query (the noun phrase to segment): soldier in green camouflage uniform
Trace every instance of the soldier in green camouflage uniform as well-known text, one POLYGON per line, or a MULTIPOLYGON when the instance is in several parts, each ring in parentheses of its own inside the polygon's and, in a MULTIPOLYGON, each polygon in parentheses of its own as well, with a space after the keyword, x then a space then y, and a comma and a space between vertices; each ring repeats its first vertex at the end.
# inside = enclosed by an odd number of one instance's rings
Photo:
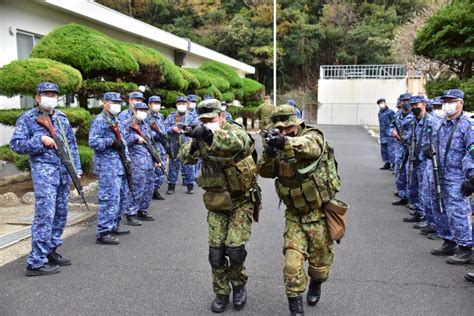
POLYGON ((271 120, 270 121, 271 114, 274 108, 275 108, 271 103, 270 104, 271 100, 269 97, 266 97, 264 103, 258 106, 255 112, 255 114, 259 121, 259 126, 261 130, 265 130, 266 129, 270 126, 271 120))
POLYGON ((335 193, 339 187, 339 177, 325 172, 321 174, 317 166, 327 166, 328 155, 333 149, 325 142, 322 132, 317 129, 305 126, 304 122, 296 117, 293 106, 287 105, 282 105, 275 108, 271 117, 272 123, 271 128, 279 129, 265 135, 264 143, 264 152, 258 163, 258 171, 261 176, 269 178, 276 178, 275 184, 277 193, 281 200, 286 206, 285 216, 284 245, 283 250, 285 258, 283 274, 291 315, 303 315, 303 302, 302 295, 307 286, 307 277, 304 270, 304 260, 309 260, 308 273, 310 277, 310 284, 307 296, 308 305, 314 306, 319 301, 321 290, 321 283, 327 280, 334 257, 333 242, 329 233, 322 205, 334 197, 335 193))
POLYGON ((212 303, 211 309, 214 313, 224 311, 229 302, 229 295, 232 289, 234 309, 240 309, 245 305, 247 297, 245 287, 247 280, 244 264, 247 253, 244 247, 251 235, 251 226, 254 215, 254 210, 258 211, 261 204, 257 201, 255 192, 259 193, 256 180, 257 176, 257 167, 252 157, 253 141, 241 126, 231 122, 226 121, 225 114, 218 100, 210 99, 200 103, 196 109, 200 120, 203 124, 185 133, 193 139, 182 147, 179 153, 179 158, 186 164, 195 164, 200 157, 203 163, 200 179, 197 184, 205 190, 203 197, 204 203, 208 211, 209 259, 212 270, 213 286, 216 297, 212 303))

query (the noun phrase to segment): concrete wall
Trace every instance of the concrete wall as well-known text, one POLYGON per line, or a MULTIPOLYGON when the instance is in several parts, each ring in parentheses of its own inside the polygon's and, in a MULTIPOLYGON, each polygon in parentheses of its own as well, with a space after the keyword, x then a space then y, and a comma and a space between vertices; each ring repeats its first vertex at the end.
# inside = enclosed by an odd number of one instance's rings
POLYGON ((399 95, 406 92, 406 79, 383 80, 371 79, 349 79, 345 80, 331 79, 320 79, 318 82, 318 100, 319 104, 318 111, 318 124, 364 125, 378 125, 378 108, 376 102, 378 98, 385 98, 389 107, 394 109, 396 105, 396 101, 399 95))

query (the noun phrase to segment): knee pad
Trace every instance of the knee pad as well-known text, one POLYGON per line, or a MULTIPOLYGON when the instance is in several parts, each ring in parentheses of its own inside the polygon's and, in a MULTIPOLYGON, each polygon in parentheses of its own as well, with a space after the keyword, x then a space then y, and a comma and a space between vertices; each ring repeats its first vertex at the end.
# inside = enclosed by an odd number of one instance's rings
POLYGON ((247 252, 244 245, 236 247, 227 247, 227 254, 229 258, 230 264, 231 265, 235 266, 242 265, 244 262, 246 258, 247 254, 247 252))
POLYGON ((287 249, 285 253, 285 259, 284 270, 286 275, 293 276, 299 274, 302 268, 303 268, 304 256, 300 252, 293 249, 287 249))
POLYGON ((330 271, 330 266, 316 267, 310 264, 308 268, 308 273, 310 277, 316 280, 320 283, 322 283, 326 281, 328 279, 330 271))
POLYGON ((217 268, 224 267, 225 265, 225 248, 224 246, 220 246, 216 247, 210 246, 209 249, 209 262, 212 268, 217 268))

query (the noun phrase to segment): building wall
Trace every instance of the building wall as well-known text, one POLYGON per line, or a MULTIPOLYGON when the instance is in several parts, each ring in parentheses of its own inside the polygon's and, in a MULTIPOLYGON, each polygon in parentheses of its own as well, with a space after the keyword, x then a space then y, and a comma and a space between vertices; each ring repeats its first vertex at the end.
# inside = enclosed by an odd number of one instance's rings
POLYGON ((407 91, 406 79, 386 79, 382 80, 372 79, 349 79, 345 80, 329 79, 320 79, 318 82, 318 124, 364 125, 378 125, 378 108, 375 102, 380 98, 385 98, 389 107, 395 109, 398 96, 407 91))

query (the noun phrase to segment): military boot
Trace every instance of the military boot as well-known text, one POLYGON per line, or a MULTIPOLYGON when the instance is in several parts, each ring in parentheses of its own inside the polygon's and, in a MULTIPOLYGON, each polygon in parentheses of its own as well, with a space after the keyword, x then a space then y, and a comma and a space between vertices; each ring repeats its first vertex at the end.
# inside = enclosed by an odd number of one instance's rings
POLYGON ((425 219, 425 217, 421 215, 417 214, 414 215, 409 217, 407 217, 403 218, 403 222, 414 223, 423 222, 425 219))
POLYGON ((49 275, 54 274, 60 272, 60 266, 56 264, 51 264, 47 263, 41 267, 36 268, 32 268, 28 265, 25 272, 26 276, 36 276, 49 275))
POLYGON ((175 184, 170 184, 168 185, 168 189, 166 193, 166 194, 171 195, 175 193, 175 184))
POLYGON ((154 217, 153 217, 149 215, 145 212, 142 211, 138 211, 137 214, 137 219, 139 219, 141 221, 155 221, 154 217))
POLYGON ((119 238, 117 237, 115 237, 109 234, 106 235, 98 238, 97 237, 96 243, 98 244, 111 245, 115 245, 119 244, 119 238))
POLYGON ((420 230, 420 234, 425 235, 431 234, 432 233, 433 233, 437 232, 433 229, 431 225, 429 225, 425 227, 420 230))
POLYGON ((187 187, 187 193, 189 194, 193 194, 194 192, 194 185, 192 184, 188 184, 187 187))
POLYGON ((296 297, 288 297, 288 300, 290 312, 290 316, 302 316, 304 315, 303 300, 302 296, 298 296, 296 297))
POLYGON ((216 313, 220 313, 225 311, 226 308, 229 303, 229 295, 223 295, 217 294, 215 298, 212 303, 211 308, 212 312, 216 313))
POLYGON ((457 265, 466 264, 470 263, 471 261, 472 252, 471 247, 459 246, 456 252, 453 256, 448 257, 446 262, 449 264, 457 265))
POLYGON ((391 166, 390 163, 386 163, 379 169, 382 170, 390 170, 391 166))
POLYGON ((466 281, 470 282, 474 282, 474 272, 470 272, 466 273, 464 277, 465 277, 466 281))
POLYGON ((426 221, 422 221, 424 222, 415 223, 413 226, 414 229, 422 229, 428 226, 428 223, 426 221))
POLYGON ((322 283, 315 279, 311 278, 310 281, 309 288, 307 294, 307 302, 309 306, 315 306, 318 302, 320 298, 321 294, 321 285, 322 283))
POLYGON ((135 218, 137 217, 135 216, 128 215, 126 216, 127 220, 127 225, 134 226, 140 226, 143 224, 135 218))
POLYGON ((455 242, 447 240, 444 240, 444 241, 441 247, 437 249, 433 249, 431 252, 432 255, 443 256, 450 256, 455 254, 457 248, 457 244, 455 242))
POLYGON ((234 287, 233 290, 233 305, 236 310, 240 310, 241 309, 245 306, 247 298, 247 295, 245 286, 241 287, 234 287))
POLYGON ((155 200, 165 200, 165 199, 160 193, 158 189, 156 189, 155 191, 154 189, 153 198, 155 200))
POLYGON ((408 199, 401 198, 392 202, 392 205, 407 205, 408 203, 408 199))
POLYGON ((55 247, 51 253, 47 255, 48 263, 52 265, 64 266, 68 266, 72 264, 71 261, 71 260, 63 258, 60 254, 56 252, 56 248, 55 247))
POLYGON ((437 232, 434 232, 427 235, 428 240, 429 239, 434 240, 440 240, 441 238, 438 234, 437 232))
POLYGON ((113 230, 111 231, 111 235, 116 236, 121 236, 128 235, 130 234, 130 230, 126 229, 122 229, 118 228, 119 229, 113 230))

